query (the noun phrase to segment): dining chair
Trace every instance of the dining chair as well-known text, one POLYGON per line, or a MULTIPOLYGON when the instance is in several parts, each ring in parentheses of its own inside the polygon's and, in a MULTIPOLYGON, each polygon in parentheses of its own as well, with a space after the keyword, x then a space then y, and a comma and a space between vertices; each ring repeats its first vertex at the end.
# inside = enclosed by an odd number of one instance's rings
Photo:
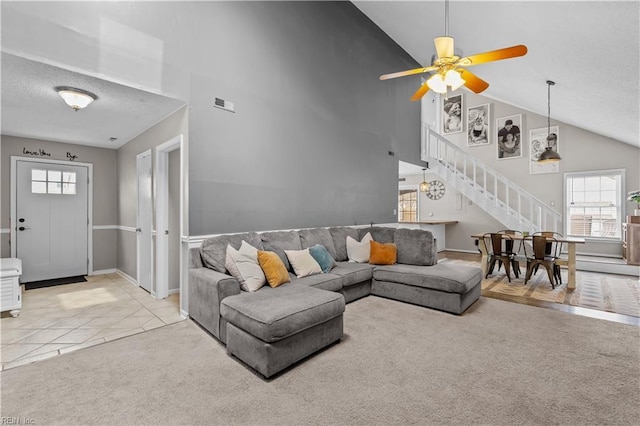
MULTIPOLYGON (((515 230, 506 229, 498 231, 496 233, 519 237, 518 240, 509 239, 505 240, 505 247, 506 251, 512 254, 512 265, 515 277, 519 279, 520 271, 520 261, 526 261, 526 256, 522 255, 522 248, 523 242, 522 237, 523 235, 521 231, 515 230)), ((500 260, 498 267, 499 271, 502 264, 500 260)))
POLYGON ((538 235, 532 235, 532 241, 533 253, 527 256, 527 270, 525 278, 525 285, 534 273, 538 266, 541 265, 546 269, 548 277, 553 289, 555 289, 555 285, 561 285, 560 267, 556 262, 559 258, 561 242, 552 236, 538 235))
MULTIPOLYGON (((562 258, 561 257, 562 249, 562 242, 558 241, 555 244, 551 242, 547 242, 545 248, 545 254, 549 256, 554 256, 558 259, 562 258)), ((557 240, 563 238, 563 235, 561 233, 550 231, 539 231, 532 234, 534 236, 538 236, 551 237, 557 240)), ((562 284, 560 272, 560 266, 556 264, 556 273, 560 281, 560 284, 562 284)), ((536 265, 535 269, 534 274, 537 273, 539 265, 536 265)))
POLYGON ((500 261, 505 267, 505 271, 509 282, 511 282, 510 272, 513 260, 513 255, 510 250, 507 250, 507 242, 511 242, 511 247, 513 247, 513 239, 510 234, 492 233, 485 233, 482 238, 482 243, 488 256, 488 266, 485 278, 492 274, 495 266, 496 262, 500 261))

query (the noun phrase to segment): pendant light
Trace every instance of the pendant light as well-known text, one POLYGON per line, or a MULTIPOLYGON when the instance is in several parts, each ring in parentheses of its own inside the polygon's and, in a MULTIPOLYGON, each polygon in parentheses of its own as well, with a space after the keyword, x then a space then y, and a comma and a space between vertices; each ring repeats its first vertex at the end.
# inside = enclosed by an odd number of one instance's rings
POLYGON ((557 162, 562 159, 557 152, 553 150, 552 146, 555 145, 557 146, 557 135, 550 132, 550 89, 552 85, 555 85, 555 82, 548 80, 546 82, 548 86, 548 128, 547 145, 544 152, 540 155, 537 161, 540 163, 550 163, 557 162))
POLYGON ((422 192, 426 193, 429 189, 430 185, 429 184, 426 180, 426 178, 425 174, 426 168, 423 168, 423 180, 420 184, 420 192, 422 192))

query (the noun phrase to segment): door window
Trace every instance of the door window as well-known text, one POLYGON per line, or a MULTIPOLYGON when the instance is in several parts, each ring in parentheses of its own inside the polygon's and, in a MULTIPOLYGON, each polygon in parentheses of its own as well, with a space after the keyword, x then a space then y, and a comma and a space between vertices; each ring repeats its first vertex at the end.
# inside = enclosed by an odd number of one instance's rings
POLYGON ((35 194, 53 194, 76 195, 76 172, 65 172, 57 170, 49 170, 33 169, 31 175, 31 191, 35 194))

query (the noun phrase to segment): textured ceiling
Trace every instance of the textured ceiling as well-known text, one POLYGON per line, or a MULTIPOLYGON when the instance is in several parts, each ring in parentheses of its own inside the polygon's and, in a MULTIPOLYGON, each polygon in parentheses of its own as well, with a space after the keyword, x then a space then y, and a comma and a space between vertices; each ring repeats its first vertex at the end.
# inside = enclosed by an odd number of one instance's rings
POLYGON ((180 108, 184 102, 111 82, 9 54, 2 52, 2 66, 1 99, 2 115, 1 125, 2 134, 116 149, 180 108), (53 88, 57 86, 71 86, 89 91, 97 95, 98 99, 86 108, 76 112, 66 104, 53 88), (117 141, 111 142, 109 137, 116 137, 117 141))
MULTIPOLYGON (((556 84, 551 90, 551 118, 633 145, 640 146, 639 126, 640 74, 639 64, 640 42, 640 2, 636 1, 545 1, 451 1, 449 5, 449 35, 454 37, 456 49, 461 49, 464 56, 524 43, 530 51, 523 57, 479 65, 469 69, 491 85, 482 95, 547 116, 547 80, 554 80, 556 84)), ((444 34, 444 0, 432 1, 352 1, 356 6, 422 65, 430 65, 434 53, 433 38, 444 34)), ((410 76, 414 79, 418 88, 420 76, 410 76)))

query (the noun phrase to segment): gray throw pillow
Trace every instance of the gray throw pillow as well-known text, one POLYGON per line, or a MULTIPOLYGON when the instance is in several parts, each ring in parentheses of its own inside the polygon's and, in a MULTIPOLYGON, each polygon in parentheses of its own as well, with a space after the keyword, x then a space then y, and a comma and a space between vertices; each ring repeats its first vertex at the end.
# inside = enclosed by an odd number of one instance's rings
POLYGON ((437 264, 437 254, 432 233, 430 231, 413 229, 400 228, 395 231, 394 242, 398 248, 397 263, 402 264, 425 266, 429 266, 437 264))
POLYGON ((243 240, 259 250, 262 250, 262 246, 260 236, 254 232, 249 233, 233 234, 216 236, 203 241, 200 250, 201 257, 203 262, 206 267, 210 268, 222 273, 227 273, 225 265, 227 245, 231 245, 234 249, 238 250, 243 240))

